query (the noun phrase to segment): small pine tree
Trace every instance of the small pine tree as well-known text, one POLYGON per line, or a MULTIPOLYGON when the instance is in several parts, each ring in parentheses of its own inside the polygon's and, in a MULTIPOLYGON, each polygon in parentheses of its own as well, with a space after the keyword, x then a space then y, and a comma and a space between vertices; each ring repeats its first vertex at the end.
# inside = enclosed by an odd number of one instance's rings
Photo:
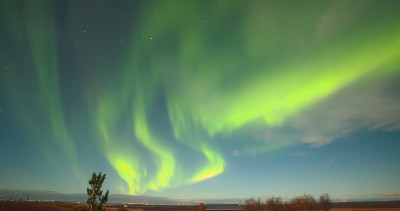
POLYGON ((101 195, 103 195, 103 191, 101 190, 103 182, 104 182, 106 174, 102 175, 101 172, 97 175, 95 174, 97 173, 93 173, 92 177, 88 182, 91 187, 92 188, 87 188, 88 199, 87 202, 89 206, 89 210, 92 211, 98 211, 102 210, 102 208, 103 204, 107 202, 108 198, 109 191, 108 189, 104 196, 101 195))

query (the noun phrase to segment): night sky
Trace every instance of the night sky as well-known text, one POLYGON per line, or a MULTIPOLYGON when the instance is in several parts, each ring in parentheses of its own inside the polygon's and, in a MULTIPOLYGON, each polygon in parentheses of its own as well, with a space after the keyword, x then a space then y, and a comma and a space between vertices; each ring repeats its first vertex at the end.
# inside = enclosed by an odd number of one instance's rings
POLYGON ((400 0, 371 1, 357 0, 347 1, 303 0, 280 1, 216 0, 85 1, 1 0, 0 8, 0 189, 19 190, 46 190, 64 193, 85 193, 88 179, 94 171, 108 174, 103 189, 109 189, 111 194, 145 195, 187 199, 202 198, 256 197, 279 196, 286 198, 308 193, 317 196, 327 192, 336 200, 360 198, 400 199, 400 0))

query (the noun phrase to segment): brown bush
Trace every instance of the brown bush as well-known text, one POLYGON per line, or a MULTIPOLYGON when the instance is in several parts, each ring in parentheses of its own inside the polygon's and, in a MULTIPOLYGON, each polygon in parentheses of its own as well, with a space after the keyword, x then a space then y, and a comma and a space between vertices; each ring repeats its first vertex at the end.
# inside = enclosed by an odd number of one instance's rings
POLYGON ((319 201, 320 209, 324 211, 329 211, 331 207, 331 205, 330 196, 327 194, 322 194, 320 197, 320 203, 319 201))
POLYGON ((296 197, 290 200, 290 203, 296 210, 301 211, 311 211, 319 209, 314 198, 310 195, 303 194, 305 195, 298 197, 296 197))
POLYGON ((205 211, 205 205, 202 203, 200 203, 200 205, 195 207, 195 208, 192 209, 192 211, 205 211))
POLYGON ((255 200, 254 198, 246 199, 244 204, 242 207, 243 211, 317 211, 320 209, 324 211, 328 211, 331 205, 330 198, 328 194, 324 194, 320 196, 320 201, 318 204, 312 195, 305 195, 297 197, 292 198, 289 202, 283 203, 281 197, 274 197, 268 198, 265 204, 261 203, 260 199, 255 200))
POLYGON ((261 211, 266 210, 266 205, 262 203, 261 203, 260 199, 257 199, 251 198, 249 199, 245 199, 245 203, 242 208, 243 210, 244 211, 261 211))
POLYGON ((268 198, 266 202, 266 210, 271 211, 283 211, 284 209, 284 205, 282 201, 281 197, 270 197, 272 198, 268 198))

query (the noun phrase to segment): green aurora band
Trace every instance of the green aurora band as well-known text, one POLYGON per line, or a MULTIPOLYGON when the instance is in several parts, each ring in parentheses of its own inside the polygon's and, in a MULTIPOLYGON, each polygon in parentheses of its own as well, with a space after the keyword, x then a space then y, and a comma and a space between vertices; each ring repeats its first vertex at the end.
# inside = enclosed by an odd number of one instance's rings
POLYGON ((5 1, 0 3, 3 23, 7 25, 6 32, 14 38, 13 43, 16 48, 15 52, 10 53, 9 49, 2 49, 1 58, 6 58, 5 64, 12 64, 10 54, 15 53, 22 59, 32 66, 34 71, 33 73, 20 73, 12 71, 6 71, 6 80, 1 80, 3 85, 14 92, 9 96, 13 106, 16 106, 16 114, 18 119, 25 129, 32 130, 28 133, 36 135, 37 141, 35 144, 39 144, 53 166, 58 166, 57 154, 54 151, 54 149, 61 151, 67 158, 75 175, 82 176, 77 163, 77 151, 75 145, 68 132, 64 117, 63 105, 59 96, 58 69, 57 47, 54 24, 49 25, 53 16, 51 4, 38 4, 33 1, 27 1, 23 8, 18 2, 9 2, 5 1), (33 81, 29 86, 24 85, 20 78, 29 78, 33 81), (34 96, 27 96, 23 93, 29 90, 34 96), (20 9, 26 12, 22 14, 17 12, 20 9), (51 131, 51 134, 47 134, 47 131, 51 131), (46 142, 49 138, 51 142, 46 142), (41 126, 37 126, 39 122, 41 126))
MULTIPOLYGON (((147 175, 145 167, 140 167, 140 161, 111 156, 107 156, 113 166, 129 185, 131 194, 142 193, 149 189, 155 190, 188 182, 193 183, 215 176, 223 172, 225 162, 222 154, 209 145, 212 137, 216 134, 238 129, 244 125, 263 118, 267 126, 274 127, 282 125, 285 119, 317 101, 328 96, 346 85, 352 80, 356 80, 371 71, 382 70, 391 70, 399 64, 399 50, 394 43, 400 32, 395 22, 390 26, 377 26, 348 35, 339 34, 335 37, 316 39, 313 23, 300 28, 294 20, 283 20, 297 35, 292 38, 301 40, 279 40, 281 35, 273 32, 274 25, 280 21, 267 16, 268 5, 256 4, 242 17, 236 17, 239 13, 236 3, 232 1, 213 3, 205 8, 201 2, 180 2, 178 8, 172 0, 148 6, 140 18, 143 22, 139 31, 147 33, 143 36, 132 40, 134 47, 123 75, 115 81, 122 82, 123 99, 128 99, 132 96, 131 102, 118 100, 121 96, 117 95, 111 101, 109 95, 97 104, 102 108, 111 109, 132 104, 133 122, 136 141, 140 143, 151 153, 158 172, 146 183, 141 179, 147 175), (206 164, 195 174, 186 178, 179 175, 176 168, 179 161, 173 156, 176 152, 163 144, 162 138, 155 138, 151 134, 146 116, 149 112, 146 108, 152 107, 152 98, 161 91, 165 92, 169 117, 177 141, 202 154, 207 158, 206 164), (242 26, 246 34, 242 36, 231 29, 227 32, 222 32, 227 20, 245 20, 242 26), (274 56, 275 46, 287 46, 289 57, 278 52, 274 56), (241 78, 245 73, 262 73, 261 76, 241 78), (178 184, 171 182, 173 176, 179 178, 178 184), (141 61, 148 61, 148 66, 140 67, 141 61), (146 68, 146 75, 140 75, 141 68, 146 68), (177 43, 171 43, 170 37, 178 39, 177 43), (234 87, 227 88, 227 83, 235 83, 234 87), (220 18, 222 12, 225 16, 226 20, 220 18), (218 46, 212 42, 221 42, 218 46), (302 41, 302 46, 295 43, 302 41), (266 58, 272 62, 265 62, 266 58), (371 48, 375 53, 371 54, 371 48)), ((102 120, 104 114, 99 112, 97 121, 107 123, 108 119, 102 120)), ((320 15, 318 11, 308 17, 311 21, 320 15)), ((113 118, 123 115, 124 109, 120 108, 113 118)), ((114 146, 106 146, 106 151, 114 146)), ((100 128, 109 128, 102 124, 100 128)), ((306 12, 301 10, 296 13, 306 12)))
MULTIPOLYGON (((228 1, 143 1, 131 27, 131 49, 122 55, 124 63, 117 67, 107 66, 106 61, 99 60, 97 82, 101 84, 93 94, 85 96, 97 146, 128 187, 121 187, 121 191, 132 194, 142 194, 150 190, 156 191, 166 188, 199 182, 223 173, 226 161, 215 136, 227 136, 234 131, 240 132, 253 123, 270 128, 277 128, 285 125, 285 120, 368 74, 383 74, 389 71, 400 70, 400 16, 395 13, 399 6, 382 4, 378 1, 343 1, 307 1, 298 3, 259 1, 228 1), (165 114, 159 114, 160 107, 165 110, 165 114)), ((20 29, 15 31, 15 23, 23 22, 22 17, 11 9, 3 9, 2 14, 10 34, 15 35, 14 45, 22 52, 26 43, 30 46, 30 51, 23 54, 31 59, 35 68, 34 78, 38 83, 35 93, 33 110, 28 108, 22 93, 23 85, 18 83, 18 76, 10 72, 7 85, 15 91, 12 101, 18 106, 15 110, 22 122, 34 124, 37 113, 45 111, 45 121, 51 129, 53 140, 70 157, 72 166, 76 165, 77 150, 66 125, 62 103, 56 92, 60 89, 58 82, 57 43, 54 28, 47 21, 55 15, 44 11, 51 10, 51 3, 27 1, 25 18, 31 26, 29 31, 20 29)), ((299 140, 283 140, 267 147, 266 151, 278 149, 299 143, 299 140)), ((2 49, 2 59, 6 55, 2 49)), ((26 125, 27 129, 35 125, 26 125)), ((14 5, 8 2, 7 7, 14 5)), ((106 8, 112 5, 102 5, 106 8)))

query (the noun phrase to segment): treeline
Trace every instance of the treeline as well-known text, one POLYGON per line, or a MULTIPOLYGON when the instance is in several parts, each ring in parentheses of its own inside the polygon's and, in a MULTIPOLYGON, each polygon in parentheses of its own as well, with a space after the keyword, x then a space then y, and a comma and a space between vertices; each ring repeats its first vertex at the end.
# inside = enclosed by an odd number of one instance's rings
POLYGON ((329 194, 323 194, 319 197, 319 201, 316 201, 313 196, 304 194, 306 195, 292 198, 290 201, 286 202, 282 201, 281 197, 271 197, 267 199, 265 203, 259 199, 249 198, 251 199, 246 199, 244 204, 242 207, 243 211, 318 211, 316 210, 325 211, 329 211, 331 207, 331 202, 329 194))

